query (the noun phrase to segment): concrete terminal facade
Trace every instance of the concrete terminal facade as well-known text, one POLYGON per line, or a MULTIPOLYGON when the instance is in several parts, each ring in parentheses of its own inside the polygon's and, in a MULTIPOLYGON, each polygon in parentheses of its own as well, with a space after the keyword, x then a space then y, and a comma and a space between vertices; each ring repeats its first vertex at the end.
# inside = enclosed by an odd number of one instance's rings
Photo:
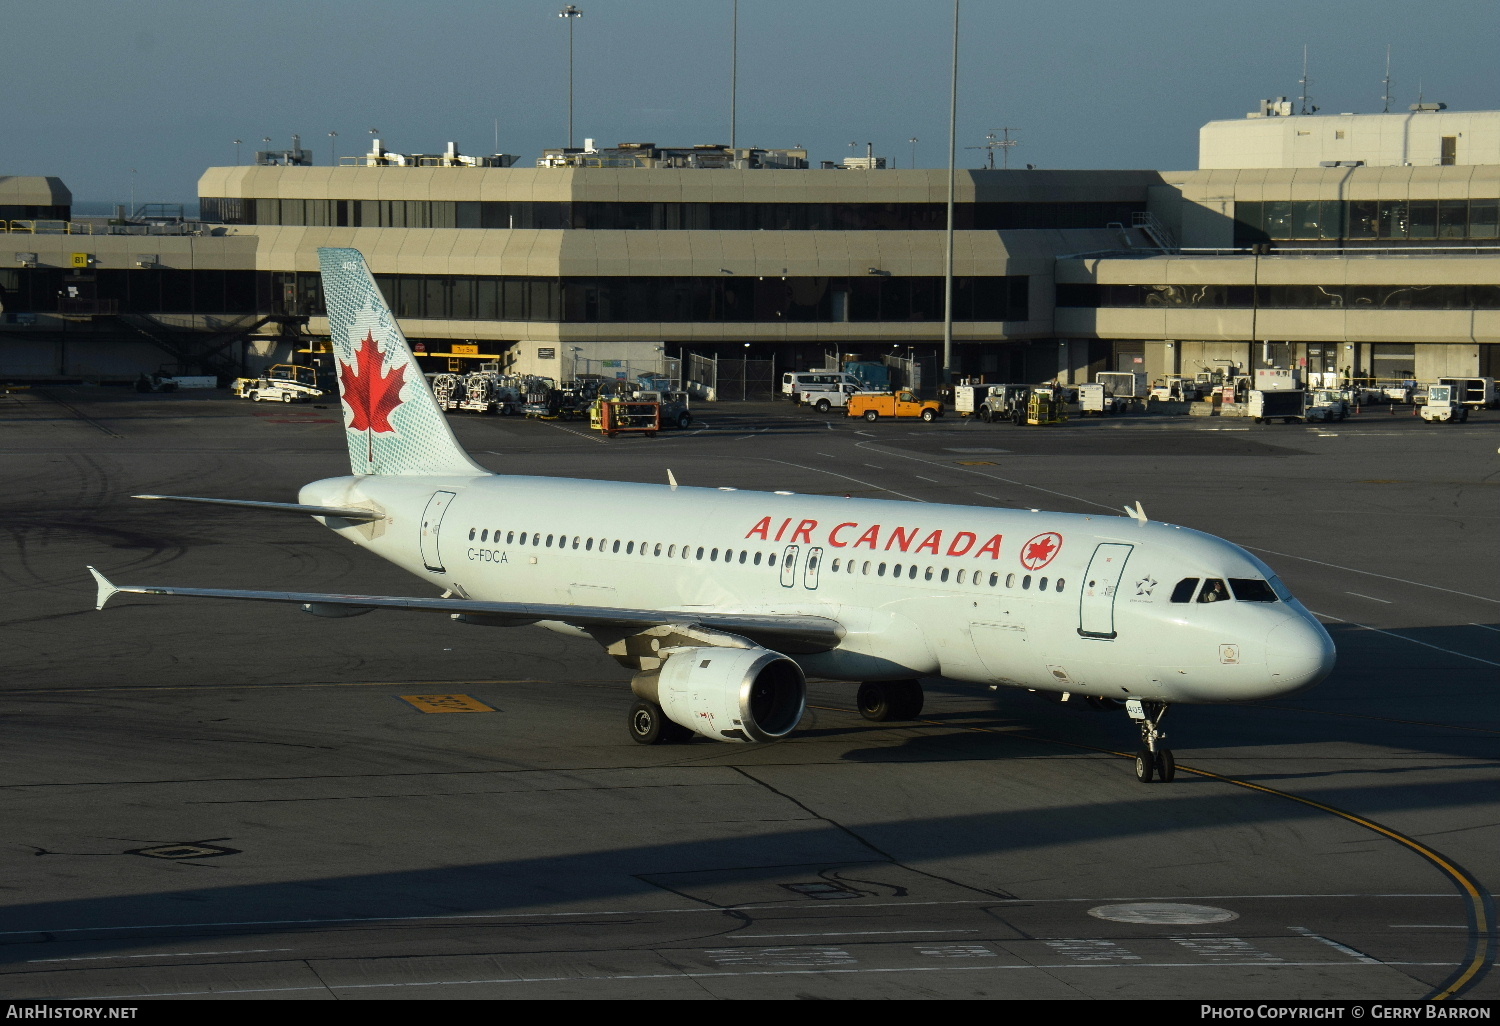
MULTIPOLYGON (((187 337, 249 364, 279 359, 326 330, 316 272, 319 245, 361 248, 412 339, 437 358, 500 356, 511 369, 568 378, 598 361, 693 353, 770 360, 777 371, 820 365, 830 355, 936 354, 942 338, 946 171, 748 167, 579 166, 249 166, 208 169, 198 185, 205 223, 173 236, 10 234, 7 239, 33 260, 0 261, 0 374, 45 365, 46 332, 71 331, 74 344, 130 314, 139 333, 165 323, 188 358, 187 337)), ((1242 369, 1269 364, 1379 378, 1496 373, 1500 339, 1499 162, 1481 165, 1270 167, 1185 171, 962 171, 955 195, 955 371, 994 379, 1087 381, 1101 369, 1145 369, 1153 377, 1230 362, 1242 369)))

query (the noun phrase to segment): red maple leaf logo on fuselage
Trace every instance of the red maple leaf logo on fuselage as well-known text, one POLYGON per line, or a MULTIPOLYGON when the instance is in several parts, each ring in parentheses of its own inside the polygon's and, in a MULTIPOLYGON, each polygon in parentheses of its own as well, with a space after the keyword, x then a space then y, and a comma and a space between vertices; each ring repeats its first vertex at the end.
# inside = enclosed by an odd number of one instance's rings
POLYGON ((342 396, 352 415, 349 429, 382 433, 394 433, 396 429, 390 422, 389 416, 403 401, 399 395, 405 383, 405 366, 397 367, 388 375, 384 374, 384 358, 378 349, 371 333, 356 348, 354 365, 340 362, 340 380, 342 396))

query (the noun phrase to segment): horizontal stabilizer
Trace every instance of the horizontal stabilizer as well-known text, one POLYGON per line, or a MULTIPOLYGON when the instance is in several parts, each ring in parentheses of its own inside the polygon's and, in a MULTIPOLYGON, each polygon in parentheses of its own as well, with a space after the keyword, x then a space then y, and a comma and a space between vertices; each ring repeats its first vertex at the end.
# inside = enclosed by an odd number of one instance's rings
POLYGON ((354 521, 375 521, 385 519, 385 514, 367 508, 326 506, 264 501, 144 494, 131 496, 138 499, 175 501, 199 503, 294 513, 320 517, 334 517, 354 521))
POLYGON ((92 566, 86 567, 94 578, 97 586, 96 609, 101 611, 109 599, 119 591, 105 576, 92 566))
POLYGON ((99 587, 99 609, 110 596, 118 593, 278 602, 312 607, 321 616, 336 615, 335 606, 361 610, 390 609, 458 615, 469 621, 495 625, 523 625, 543 621, 564 623, 583 628, 646 628, 665 625, 696 625, 742 635, 774 649, 802 652, 828 651, 839 646, 845 632, 839 622, 819 616, 628 609, 607 607, 485 601, 456 598, 435 598, 194 588, 113 584, 90 566, 99 587))

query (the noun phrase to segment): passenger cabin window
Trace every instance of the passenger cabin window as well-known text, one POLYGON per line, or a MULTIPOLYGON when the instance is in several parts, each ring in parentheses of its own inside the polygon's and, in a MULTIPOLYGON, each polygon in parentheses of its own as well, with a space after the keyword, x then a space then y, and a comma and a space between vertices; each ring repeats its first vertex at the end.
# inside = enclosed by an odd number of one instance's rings
POLYGON ((1228 600, 1229 593, 1223 580, 1217 579, 1207 579, 1198 597, 1196 602, 1207 603, 1228 600))
POLYGON ((1174 603, 1187 603, 1191 602, 1195 591, 1199 583, 1200 578, 1186 578, 1177 583, 1172 593, 1170 601, 1174 603))
POLYGON ((1277 596, 1267 581, 1256 579, 1233 579, 1229 582, 1235 598, 1240 601, 1267 602, 1277 601, 1277 596))

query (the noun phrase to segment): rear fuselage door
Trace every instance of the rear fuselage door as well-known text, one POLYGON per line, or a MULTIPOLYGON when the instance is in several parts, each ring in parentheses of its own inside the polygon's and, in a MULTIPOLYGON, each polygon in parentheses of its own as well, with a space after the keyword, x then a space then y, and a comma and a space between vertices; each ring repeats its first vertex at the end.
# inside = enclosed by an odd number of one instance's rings
POLYGON ((808 552, 803 571, 803 584, 806 589, 813 590, 818 588, 819 570, 824 550, 820 547, 811 547, 808 552))
POLYGON ((436 491, 427 504, 422 516, 420 536, 420 544, 424 565, 428 571, 441 573, 445 570, 440 556, 439 537, 441 523, 456 493, 446 491, 436 491))
POLYGON ((1133 546, 1120 543, 1102 543, 1097 546, 1084 577, 1080 600, 1080 616, 1078 632, 1083 637, 1111 640, 1117 636, 1114 621, 1114 604, 1120 581, 1133 546))
POLYGON ((800 547, 796 545, 788 545, 785 549, 782 558, 780 583, 783 587, 790 588, 795 587, 797 580, 797 561, 800 547))

